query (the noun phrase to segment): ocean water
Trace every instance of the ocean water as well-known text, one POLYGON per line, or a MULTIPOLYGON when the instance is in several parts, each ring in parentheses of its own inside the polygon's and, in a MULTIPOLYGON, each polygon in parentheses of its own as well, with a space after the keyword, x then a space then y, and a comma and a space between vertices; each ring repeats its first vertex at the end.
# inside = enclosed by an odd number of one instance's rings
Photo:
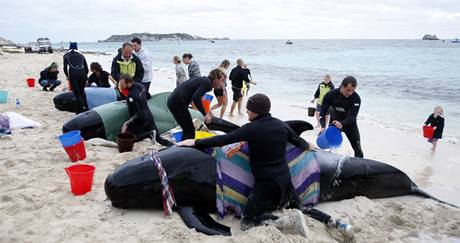
MULTIPOLYGON (((174 69, 171 60, 174 55, 180 56, 186 52, 190 52, 199 64, 204 75, 212 68, 217 66, 224 59, 229 59, 234 67, 237 58, 243 58, 252 72, 254 79, 258 82, 257 90, 268 94, 274 99, 290 106, 307 107, 317 86, 322 81, 324 74, 331 74, 334 85, 338 87, 342 79, 349 74, 355 76, 358 81, 357 92, 361 95, 362 105, 359 118, 361 122, 368 122, 409 133, 420 134, 422 125, 435 106, 440 105, 444 108, 446 122, 444 136, 450 142, 458 143, 460 136, 460 44, 454 44, 449 42, 413 40, 293 40, 294 45, 285 45, 285 40, 229 40, 212 43, 205 41, 164 41, 143 43, 145 47, 153 54, 153 65, 157 68, 174 69)), ((122 43, 79 43, 80 50, 107 52, 114 55, 122 43)))

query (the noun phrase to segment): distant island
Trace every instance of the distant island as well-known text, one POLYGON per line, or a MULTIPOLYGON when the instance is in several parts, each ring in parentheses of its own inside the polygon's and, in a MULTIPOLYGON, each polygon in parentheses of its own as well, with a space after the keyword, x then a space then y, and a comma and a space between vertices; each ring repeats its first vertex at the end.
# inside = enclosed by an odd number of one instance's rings
POLYGON ((146 42, 155 41, 165 40, 174 41, 180 40, 181 41, 208 40, 229 40, 229 38, 228 37, 220 38, 204 38, 199 36, 182 33, 159 34, 143 33, 131 33, 133 34, 121 35, 113 35, 108 38, 105 40, 100 40, 97 42, 127 42, 131 41, 134 37, 137 37, 146 42))
POLYGON ((439 38, 435 35, 425 34, 422 39, 423 40, 439 40, 439 38))

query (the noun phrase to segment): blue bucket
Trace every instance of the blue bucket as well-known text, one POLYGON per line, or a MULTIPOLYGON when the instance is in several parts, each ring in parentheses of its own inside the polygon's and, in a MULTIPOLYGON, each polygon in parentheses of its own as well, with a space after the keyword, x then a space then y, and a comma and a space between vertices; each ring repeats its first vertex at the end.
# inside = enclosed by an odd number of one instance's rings
POLYGON ((327 130, 320 135, 319 135, 316 142, 319 147, 323 149, 338 147, 341 145, 343 140, 341 130, 337 128, 334 126, 330 126, 326 129, 327 130))
POLYGON ((214 97, 212 95, 206 94, 202 97, 206 100, 209 100, 211 103, 214 97))
POLYGON ((182 140, 183 131, 176 131, 178 132, 173 132, 172 135, 174 136, 176 143, 181 142, 182 140))
POLYGON ((79 143, 82 140, 81 133, 79 130, 75 130, 66 133, 58 137, 59 140, 63 147, 67 147, 72 146, 79 143))
POLYGON ((5 91, 0 90, 0 104, 5 104, 7 103, 8 93, 9 92, 5 91))

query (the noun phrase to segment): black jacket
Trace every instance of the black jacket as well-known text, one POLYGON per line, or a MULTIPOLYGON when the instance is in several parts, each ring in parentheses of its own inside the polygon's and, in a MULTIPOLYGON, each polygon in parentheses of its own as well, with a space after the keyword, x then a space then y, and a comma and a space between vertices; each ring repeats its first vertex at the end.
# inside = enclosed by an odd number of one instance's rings
POLYGON ((431 114, 428 118, 425 123, 425 125, 429 125, 436 128, 433 135, 433 138, 436 138, 441 139, 442 137, 444 125, 444 118, 440 116, 434 117, 434 114, 431 114))
POLYGON ((85 58, 81 53, 74 51, 70 51, 64 55, 64 72, 66 76, 70 79, 80 79, 84 78, 85 82, 86 81, 88 72, 89 72, 88 66, 85 58))
POLYGON ((127 97, 127 102, 129 114, 131 116, 130 125, 135 125, 141 127, 145 127, 149 125, 153 128, 154 119, 152 114, 148 106, 145 86, 140 83, 135 83, 129 89, 129 93, 127 97))
POLYGON ((232 84, 233 87, 241 89, 243 86, 243 81, 246 82, 250 82, 249 76, 250 72, 247 71, 250 69, 243 69, 242 67, 238 66, 236 66, 236 67, 232 69, 230 73, 229 78, 231 80, 232 84))
MULTIPOLYGON (((136 83, 138 82, 138 83, 142 82, 144 74, 144 69, 142 63, 138 57, 136 55, 132 54, 132 60, 135 64, 136 65, 135 74, 133 78, 136 83)), ((124 60, 122 56, 122 54, 119 54, 113 58, 111 69, 111 76, 118 82, 121 74, 120 71, 120 65, 116 62, 118 61, 122 61, 124 60)))
POLYGON ((54 72, 50 72, 49 69, 50 68, 45 68, 44 70, 40 72, 40 77, 38 81, 47 80, 56 80, 58 79, 58 75, 59 71, 54 72))
POLYGON ((101 71, 100 75, 98 77, 96 73, 93 73, 89 76, 87 86, 91 86, 92 83, 94 83, 98 86, 96 87, 107 87, 107 88, 111 87, 111 86, 109 82, 109 78, 110 74, 109 73, 105 71, 101 71))

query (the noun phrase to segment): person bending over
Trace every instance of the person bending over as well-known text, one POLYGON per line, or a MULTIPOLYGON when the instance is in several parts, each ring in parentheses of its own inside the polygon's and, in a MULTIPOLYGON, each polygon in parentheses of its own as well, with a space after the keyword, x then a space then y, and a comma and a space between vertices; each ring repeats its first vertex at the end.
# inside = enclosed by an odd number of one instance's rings
POLYGON ((94 62, 90 64, 90 69, 92 73, 88 78, 87 87, 90 87, 93 83, 98 87, 110 88, 111 86, 109 82, 109 80, 115 84, 116 86, 116 82, 110 74, 102 69, 101 65, 97 62, 94 62))
POLYGON ((76 42, 71 42, 69 48, 70 51, 64 55, 64 72, 68 79, 72 87, 72 91, 77 100, 77 104, 76 113, 78 114, 89 109, 86 106, 84 89, 86 85, 87 79, 87 75, 89 71, 87 63, 85 58, 82 54, 77 51, 78 47, 76 42))
POLYGON ((54 89, 62 83, 59 79, 58 81, 58 75, 59 71, 58 70, 58 66, 56 62, 52 62, 51 65, 40 72, 40 77, 38 81, 41 86, 43 87, 43 91, 48 91, 48 87, 50 91, 54 91, 54 89))
POLYGON ((224 87, 226 76, 225 72, 220 69, 213 69, 207 77, 201 77, 189 79, 181 84, 173 91, 168 99, 167 104, 169 109, 177 122, 181 127, 183 131, 182 140, 195 138, 195 130, 191 115, 187 107, 193 102, 196 107, 205 117, 206 124, 210 122, 212 114, 212 112, 206 113, 202 103, 202 98, 205 94, 213 89, 224 87))
POLYGON ((296 208, 300 208, 298 197, 295 192, 291 180, 288 164, 285 157, 287 141, 299 148, 306 150, 314 147, 301 138, 285 123, 271 116, 269 112, 271 106, 269 98, 263 94, 255 94, 248 99, 247 106, 247 112, 250 123, 245 124, 240 128, 227 134, 204 139, 196 140, 191 139, 178 143, 178 146, 195 146, 199 148, 210 147, 218 147, 237 142, 246 141, 249 148, 249 159, 255 180, 254 185, 248 197, 248 201, 243 213, 241 224, 243 229, 259 225, 268 219, 272 220, 276 220, 275 216, 268 213, 289 203, 293 203, 296 208))
POLYGON ((119 78, 119 84, 121 88, 130 90, 127 99, 127 103, 129 114, 131 118, 123 124, 121 133, 130 133, 135 135, 138 141, 142 140, 146 138, 150 138, 165 146, 169 146, 173 145, 171 142, 161 137, 157 128, 152 114, 148 106, 147 99, 147 91, 144 85, 140 83, 135 83, 132 77, 128 74, 122 74, 119 78), (154 134, 153 133, 155 130, 155 138, 153 138, 154 134))
POLYGON ((332 124, 343 131, 346 135, 354 151, 354 156, 363 158, 363 153, 361 147, 360 135, 357 123, 357 118, 361 104, 360 96, 355 91, 357 84, 356 80, 353 76, 349 76, 342 80, 341 87, 329 92, 325 95, 321 106, 320 119, 321 128, 320 133, 322 133, 327 125, 325 121, 329 108, 332 107, 332 114, 331 116, 332 124))

